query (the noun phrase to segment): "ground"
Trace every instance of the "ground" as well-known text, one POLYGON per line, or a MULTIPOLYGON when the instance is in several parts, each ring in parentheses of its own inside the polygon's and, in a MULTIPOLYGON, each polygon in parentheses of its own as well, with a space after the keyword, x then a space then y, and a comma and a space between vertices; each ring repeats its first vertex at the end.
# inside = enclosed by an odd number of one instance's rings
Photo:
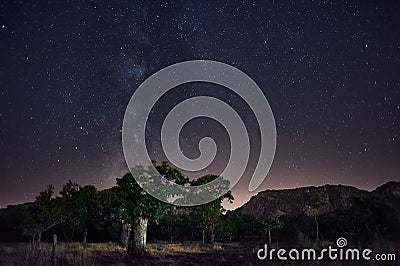
MULTIPOLYGON (((148 244, 148 256, 140 258, 134 258, 126 256, 126 250, 115 243, 92 243, 83 245, 79 243, 58 243, 57 248, 56 259, 52 257, 52 244, 43 244, 42 248, 40 252, 34 251, 31 247, 29 243, 0 243, 0 265, 110 265, 218 265, 285 265, 282 261, 261 261, 257 259, 256 252, 261 247, 260 243, 250 242, 246 242, 223 244, 216 244, 213 246, 207 246, 203 245, 198 242, 168 244, 170 243, 154 243, 148 244)), ((321 263, 317 262, 300 262, 301 265, 344 265, 338 262, 325 261, 321 263)), ((347 262, 346 265, 357 265, 356 261, 352 263, 347 262)), ((395 263, 384 265, 399 265, 397 260, 395 263)), ((370 265, 381 265, 372 262, 370 265)), ((298 265, 292 263, 285 264, 287 265, 298 265)))
MULTIPOLYGON (((79 243, 59 243, 57 246, 56 264, 61 265, 130 265, 134 264, 147 265, 225 265, 240 264, 243 265, 251 265, 258 262, 255 253, 239 244, 230 244, 226 245, 216 244, 213 246, 208 246, 202 245, 198 242, 173 244, 165 243, 148 244, 148 248, 149 252, 148 256, 140 258, 134 258, 126 256, 126 250, 115 243, 92 243, 84 245, 79 243)), ((31 247, 29 243, 0 243, 0 265, 52 265, 52 244, 43 244, 41 252, 34 251, 31 247)))

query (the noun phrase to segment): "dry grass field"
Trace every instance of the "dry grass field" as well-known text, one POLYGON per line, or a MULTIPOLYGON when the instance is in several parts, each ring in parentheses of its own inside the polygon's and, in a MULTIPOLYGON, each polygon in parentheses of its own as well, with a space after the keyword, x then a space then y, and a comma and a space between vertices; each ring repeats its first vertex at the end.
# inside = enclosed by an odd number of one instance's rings
MULTIPOLYGON (((53 248, 51 244, 43 244, 41 250, 34 250, 29 243, 0 243, 0 265, 230 265, 234 264, 249 265, 257 264, 257 259, 255 253, 255 248, 244 248, 242 244, 230 244, 226 245, 216 244, 213 246, 206 246, 196 242, 181 244, 172 244, 166 243, 148 244, 148 256, 139 258, 133 258, 126 255, 126 250, 117 244, 111 243, 92 243, 83 245, 79 243, 57 243, 55 257, 52 251, 53 248)), ((249 247, 256 247, 258 244, 246 245, 249 247)))
MULTIPOLYGON (((270 261, 258 261, 256 253, 261 243, 249 242, 239 242, 227 244, 216 244, 212 246, 203 245, 198 242, 173 244, 160 242, 148 244, 148 255, 140 258, 130 257, 126 255, 126 250, 116 243, 108 242, 110 243, 92 243, 83 245, 79 243, 58 243, 56 250, 56 256, 53 256, 52 248, 52 244, 43 244, 41 250, 37 251, 33 250, 29 243, 0 243, 0 265, 120 265, 224 265, 323 265, 400 265, 398 261, 382 263, 374 262, 355 262, 347 261, 343 262, 337 261, 300 261, 296 262, 270 261)), ((400 251, 400 243, 390 243, 392 251, 400 251)), ((296 243, 286 243, 288 248, 296 243)))

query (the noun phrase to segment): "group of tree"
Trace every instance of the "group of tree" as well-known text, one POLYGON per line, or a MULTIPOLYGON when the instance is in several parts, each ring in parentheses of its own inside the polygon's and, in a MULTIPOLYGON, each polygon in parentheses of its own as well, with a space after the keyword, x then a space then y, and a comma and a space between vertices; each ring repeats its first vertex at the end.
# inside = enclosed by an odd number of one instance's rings
MULTIPOLYGON (((54 187, 50 185, 38 195, 33 203, 10 206, 1 213, 0 232, 3 239, 13 241, 30 239, 34 247, 40 247, 42 241, 52 239, 53 234, 57 234, 59 239, 66 241, 79 241, 83 243, 89 241, 120 241, 122 245, 126 246, 129 253, 137 255, 145 253, 148 228, 149 223, 155 231, 164 226, 163 222, 179 211, 183 220, 173 226, 187 229, 192 237, 197 237, 201 233, 203 242, 213 243, 216 229, 221 223, 224 210, 222 203, 224 199, 233 200, 230 191, 215 201, 197 207, 178 207, 162 202, 145 192, 138 184, 133 176, 143 174, 147 170, 139 166, 121 178, 117 178, 117 185, 109 189, 99 191, 92 185, 83 186, 71 181, 64 184, 61 191, 56 195, 54 187)), ((219 176, 209 175, 191 181, 165 162, 156 166, 157 171, 167 179, 181 185, 191 185, 196 186, 210 182, 219 176)))
MULTIPOLYGON (((223 201, 233 202, 233 197, 230 191, 214 201, 199 206, 189 207, 176 206, 161 202, 144 191, 136 182, 135 175, 142 175, 147 171, 142 167, 137 167, 117 180, 117 185, 109 189, 99 190, 90 185, 82 186, 71 181, 66 182, 59 193, 50 185, 36 197, 35 202, 9 206, 0 210, 0 241, 31 241, 34 248, 41 248, 41 241, 51 241, 56 233, 60 241, 99 242, 112 241, 121 243, 131 255, 140 255, 146 253, 146 241, 167 241, 171 242, 200 241, 206 244, 212 244, 216 241, 222 242, 256 240, 265 243, 297 238, 302 242, 306 239, 319 243, 320 239, 334 241, 339 235, 350 239, 371 241, 379 237, 394 239, 400 239, 400 215, 399 211, 400 201, 396 193, 390 193, 393 189, 377 193, 363 193, 348 198, 341 208, 329 207, 328 200, 317 193, 312 195, 304 211, 296 214, 284 213, 277 215, 262 213, 250 213, 246 215, 239 210, 227 211, 223 208, 223 201)), ((191 181, 165 162, 159 165, 155 165, 158 172, 167 179, 180 185, 199 186, 213 181, 219 176, 207 175, 191 181)))

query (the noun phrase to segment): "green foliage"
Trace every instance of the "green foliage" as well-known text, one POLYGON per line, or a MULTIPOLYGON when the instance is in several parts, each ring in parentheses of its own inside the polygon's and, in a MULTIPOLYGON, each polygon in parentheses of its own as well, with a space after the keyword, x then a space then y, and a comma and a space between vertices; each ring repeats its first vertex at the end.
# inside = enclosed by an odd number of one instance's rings
POLYGON ((396 215, 396 211, 390 204, 387 199, 379 195, 370 196, 352 197, 351 202, 352 204, 350 208, 335 211, 334 213, 330 213, 321 217, 321 230, 324 230, 326 238, 335 239, 339 231, 342 236, 352 239, 360 239, 370 241, 383 236, 387 238, 395 237, 398 232, 399 224, 396 215))
POLYGON ((39 193, 34 202, 32 212, 32 217, 34 221, 36 229, 44 232, 58 224, 62 222, 64 217, 63 216, 60 200, 53 197, 54 193, 54 188, 51 184, 45 190, 39 193))
MULTIPOLYGON (((146 175, 151 174, 151 170, 141 166, 137 166, 131 170, 131 173, 126 174, 121 178, 117 178, 117 187, 115 191, 120 201, 121 205, 119 212, 120 217, 127 221, 132 222, 132 217, 139 217, 148 218, 149 220, 157 223, 160 219, 169 209, 169 205, 151 196, 138 185, 136 179, 140 179, 142 180, 146 179, 146 175)), ((160 165, 155 165, 158 172, 165 178, 178 184, 183 185, 188 183, 189 179, 185 177, 177 170, 169 166, 167 162, 164 162, 160 165)))
POLYGON ((97 193, 97 189, 93 186, 88 186, 81 187, 80 185, 69 180, 68 182, 64 184, 62 191, 60 191, 61 196, 60 200, 62 204, 63 214, 64 218, 65 226, 72 228, 72 234, 71 238, 73 238, 73 232, 76 230, 87 231, 93 220, 97 219, 97 206, 98 202, 96 200, 97 193))
POLYGON ((27 240, 26 237, 31 237, 35 226, 35 222, 32 217, 32 205, 30 202, 29 204, 13 205, 8 206, 4 211, 3 209, 0 218, 0 228, 2 229, 0 233, 1 239, 3 241, 23 241, 27 240))
MULTIPOLYGON (((132 217, 142 217, 147 218, 153 221, 157 222, 161 217, 168 209, 168 205, 156 199, 143 190, 137 183, 135 179, 131 173, 127 173, 122 178, 118 178, 117 181, 118 188, 116 190, 119 198, 121 202, 121 207, 119 211, 121 216, 125 217, 126 220, 132 220, 132 217)), ((132 170, 133 174, 141 175, 145 172, 142 167, 138 167, 132 170)))
POLYGON ((257 217, 254 221, 254 228, 257 233, 258 233, 265 239, 269 230, 270 232, 274 231, 279 230, 283 228, 284 224, 280 217, 276 215, 266 216, 261 216, 257 217))
MULTIPOLYGON (((179 207, 173 206, 160 221, 160 226, 152 228, 159 239, 173 241, 174 239, 189 240, 200 239, 203 233, 207 242, 212 242, 213 234, 218 234, 218 237, 231 238, 233 236, 235 229, 224 223, 223 217, 224 209, 222 205, 224 200, 232 201, 233 197, 229 190, 229 182, 225 180, 218 184, 223 184, 223 187, 219 187, 220 190, 228 191, 226 194, 215 200, 207 204, 193 207, 179 207)), ((199 186, 211 182, 220 176, 214 175, 206 175, 189 183, 193 186, 199 186)), ((189 180, 185 178, 180 182, 186 184, 189 180)))
POLYGON ((244 219, 240 214, 230 211, 228 211, 222 218, 222 222, 218 228, 217 231, 217 237, 223 242, 231 242, 231 241, 239 239, 244 227, 244 223, 245 223, 244 219))
MULTIPOLYGON (((177 184, 182 185, 184 185, 190 183, 189 179, 187 177, 183 176, 181 172, 174 168, 170 167, 168 163, 164 161, 164 162, 161 163, 161 165, 155 165, 155 166, 157 170, 162 176, 168 180, 173 181, 177 184)), ((152 163, 156 164, 155 162, 152 163)))
MULTIPOLYGON (((234 199, 230 191, 229 191, 219 198, 209 203, 198 206, 194 208, 196 214, 201 222, 203 229, 207 232, 208 236, 207 242, 213 242, 214 234, 216 228, 221 222, 221 218, 222 214, 225 210, 222 205, 223 201, 227 200, 231 203, 234 199)), ((192 180, 191 186, 197 186, 202 185, 213 181, 220 176, 214 175, 207 175, 193 181, 192 180)), ((226 191, 229 186, 229 181, 225 180, 222 184, 227 187, 218 188, 222 191, 226 191)))

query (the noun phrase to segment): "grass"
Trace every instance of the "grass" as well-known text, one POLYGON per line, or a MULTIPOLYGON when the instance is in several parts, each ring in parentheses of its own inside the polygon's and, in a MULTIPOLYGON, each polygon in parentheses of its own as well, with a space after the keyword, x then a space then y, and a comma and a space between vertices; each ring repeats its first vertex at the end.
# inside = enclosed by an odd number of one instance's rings
POLYGON ((186 243, 169 243, 165 242, 155 243, 151 243, 147 245, 149 256, 144 258, 134 258, 126 256, 126 250, 116 243, 91 243, 87 244, 73 243, 65 243, 59 242, 56 248, 56 255, 54 258, 52 250, 53 248, 52 244, 43 243, 40 250, 34 250, 29 243, 0 243, 0 265, 129 265, 140 262, 140 265, 168 265, 201 263, 208 264, 205 262, 210 259, 224 262, 226 260, 222 254, 230 250, 226 245, 219 244, 209 245, 204 245, 198 242, 186 243))
MULTIPOLYGON (((261 246, 259 242, 238 242, 226 244, 217 243, 213 245, 204 245, 199 242, 175 243, 160 242, 147 244, 149 256, 138 258, 126 256, 126 250, 116 243, 91 243, 87 244, 73 243, 64 243, 60 242, 57 246, 56 257, 53 256, 52 245, 44 243, 40 250, 34 250, 29 243, 0 243, 0 265, 101 265, 116 265, 120 266, 125 265, 266 265, 294 265, 293 262, 284 264, 282 261, 258 261, 256 253, 261 246)), ((300 262, 300 265, 358 265, 357 262, 338 262, 327 261, 323 262, 300 262)), ((385 246, 384 250, 389 251, 393 251, 398 252, 400 245, 397 243, 391 243, 391 249, 385 246)), ((274 248, 288 247, 286 248, 295 247, 295 243, 281 243, 274 248)), ((372 246, 378 250, 383 248, 382 243, 376 243, 372 246)), ((384 265, 398 265, 395 261, 384 265)), ((382 265, 372 263, 367 265, 382 265)))
POLYGON ((43 243, 40 250, 36 250, 28 243, 4 243, 0 245, 0 265, 50 265, 54 264, 59 265, 96 265, 96 262, 113 258, 116 258, 124 255, 125 250, 115 243, 87 244, 84 245, 79 243, 58 243, 56 250, 55 256, 53 256, 53 248, 52 244, 43 243))

